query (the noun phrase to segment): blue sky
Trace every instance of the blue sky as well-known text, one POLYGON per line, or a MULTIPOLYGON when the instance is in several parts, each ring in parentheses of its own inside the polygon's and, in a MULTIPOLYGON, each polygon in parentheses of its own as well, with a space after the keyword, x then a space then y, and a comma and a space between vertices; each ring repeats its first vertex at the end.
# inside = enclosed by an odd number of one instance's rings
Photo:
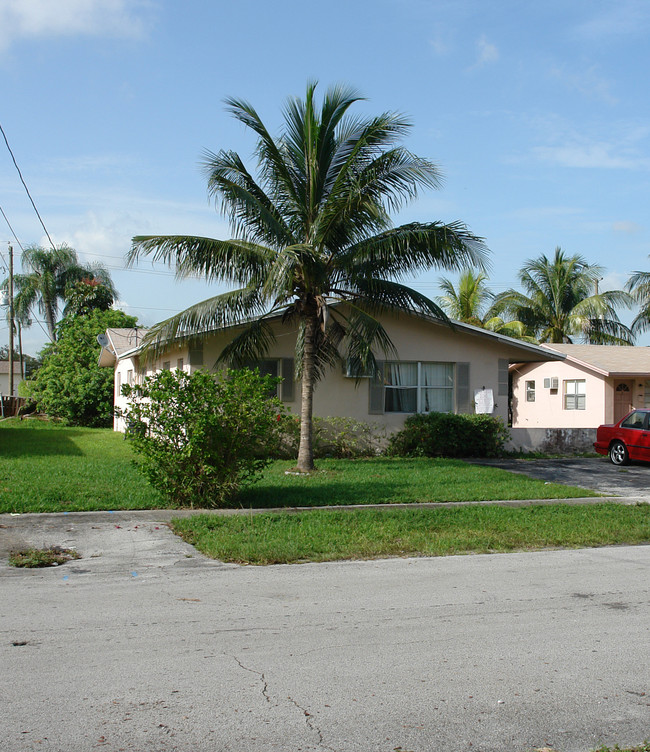
MULTIPOLYGON (((121 296, 119 305, 146 326, 219 291, 199 281, 176 282, 169 271, 145 261, 126 271, 123 260, 134 234, 191 234, 228 237, 228 226, 208 201, 199 163, 203 150, 233 149, 249 160, 254 144, 249 134, 224 111, 223 98, 232 95, 251 100, 274 133, 280 124, 281 106, 288 96, 302 96, 307 80, 318 79, 322 90, 332 83, 350 83, 368 99, 357 110, 368 115, 388 110, 406 113, 414 124, 406 146, 440 165, 445 180, 441 191, 425 193, 395 220, 461 220, 486 240, 491 252, 490 287, 497 292, 517 284, 516 272, 526 259, 552 253, 557 245, 606 268, 603 288, 622 287, 631 271, 650 268, 650 238, 647 218, 650 175, 650 125, 648 92, 650 5, 646 0, 552 0, 540 4, 513 0, 331 0, 327 3, 199 0, 0 0, 0 120, 37 206, 54 241, 71 244, 83 259, 103 261, 110 269, 121 296)), ((0 203, 22 244, 45 244, 46 238, 4 146, 0 141, 0 203)), ((413 281, 413 286, 434 297, 441 272, 433 270, 413 281)), ((26 352, 35 353, 46 339, 37 322, 24 336, 26 352)), ((11 233, 0 216, 0 265, 6 259, 11 233)), ((7 329, 0 324, 0 343, 6 342, 7 329)))

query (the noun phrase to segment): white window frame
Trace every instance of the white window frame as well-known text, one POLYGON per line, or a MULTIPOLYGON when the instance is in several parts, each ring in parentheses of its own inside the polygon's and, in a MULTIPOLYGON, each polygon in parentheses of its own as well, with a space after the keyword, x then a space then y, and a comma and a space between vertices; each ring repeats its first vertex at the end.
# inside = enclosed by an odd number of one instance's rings
POLYGON ((424 400, 424 390, 430 389, 431 390, 437 389, 446 391, 451 393, 451 406, 448 412, 453 413, 455 408, 456 384, 456 379, 455 364, 450 362, 430 361, 386 361, 384 364, 384 413, 397 414, 414 414, 411 412, 392 410, 387 408, 387 397, 390 390, 394 391, 410 389, 416 389, 416 412, 420 413, 424 412, 423 408, 424 400), (417 365, 417 384, 412 384, 399 386, 386 384, 385 371, 392 365, 417 365), (452 382, 451 386, 432 386, 423 384, 422 371, 422 367, 428 365, 438 365, 451 366, 452 382))
POLYGON ((586 410, 586 379, 571 379, 563 381, 563 408, 566 410, 586 410))
POLYGON ((525 396, 526 402, 534 403, 536 400, 536 385, 535 380, 529 380, 525 382, 525 396))

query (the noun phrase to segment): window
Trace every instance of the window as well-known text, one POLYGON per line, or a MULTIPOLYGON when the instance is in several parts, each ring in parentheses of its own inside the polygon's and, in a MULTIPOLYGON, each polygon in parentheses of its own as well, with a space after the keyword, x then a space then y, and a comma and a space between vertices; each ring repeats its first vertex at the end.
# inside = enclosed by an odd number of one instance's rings
POLYGON ((177 370, 182 371, 183 371, 184 362, 183 358, 179 358, 177 361, 176 366, 177 370))
POLYGON ((190 347, 188 354, 189 365, 192 366, 199 367, 204 365, 203 348, 202 342, 194 347, 190 347))
POLYGON ((526 381, 525 384, 526 402, 535 402, 535 381, 526 381))
POLYGON ((385 362, 384 367, 384 411, 408 413, 425 412, 452 412, 454 396, 454 367, 452 363, 396 362, 385 362))
POLYGON ((650 380, 645 380, 644 385, 644 407, 650 407, 650 380))
POLYGON ((294 360, 291 358, 281 358, 277 359, 266 359, 251 363, 247 366, 252 369, 258 368, 261 376, 269 375, 276 378, 279 377, 283 379, 278 386, 274 396, 278 396, 283 402, 293 402, 295 398, 294 393, 294 383, 295 379, 294 368, 294 360))
POLYGON ((645 428, 646 414, 641 412, 634 412, 626 418, 621 424, 621 427, 642 430, 645 428))
POLYGON ((586 384, 585 380, 566 380, 564 383, 564 409, 569 410, 586 410, 586 384))
POLYGON ((162 365, 162 370, 168 371, 171 370, 171 362, 169 361, 165 361, 162 365))
POLYGON ((131 386, 133 386, 134 382, 134 372, 132 369, 128 369, 130 370, 127 370, 127 384, 131 386))

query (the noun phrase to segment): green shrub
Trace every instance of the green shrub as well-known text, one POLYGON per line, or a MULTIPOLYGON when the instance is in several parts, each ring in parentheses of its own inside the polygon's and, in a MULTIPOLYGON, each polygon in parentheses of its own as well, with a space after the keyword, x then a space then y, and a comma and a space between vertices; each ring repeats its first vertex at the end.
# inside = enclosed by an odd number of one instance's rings
POLYGON ((492 457, 500 455, 509 436, 508 430, 500 419, 487 415, 470 415, 432 412, 412 415, 406 419, 404 428, 390 437, 388 453, 395 456, 419 456, 455 458, 462 457, 492 457))
MULTIPOLYGON (((384 428, 377 425, 344 417, 314 417, 313 422, 313 446, 315 458, 328 458, 349 459, 379 455, 386 444, 384 428)), ((285 415, 282 424, 282 439, 278 458, 293 459, 297 457, 300 432, 300 422, 297 416, 285 415)))
POLYGON ((46 345, 41 353, 43 364, 36 372, 30 382, 29 398, 37 404, 38 410, 53 418, 59 418, 69 425, 93 427, 108 427, 112 424, 113 406, 114 373, 112 368, 99 368, 98 359, 101 349, 96 336, 111 327, 130 327, 136 324, 135 318, 117 310, 94 310, 86 315, 68 316, 57 325, 58 341, 46 345))
POLYGON ((230 501, 244 484, 254 482, 278 449, 283 415, 283 404, 275 397, 268 396, 279 380, 260 376, 258 371, 245 370, 224 372, 217 378, 203 370, 189 374, 179 371, 164 371, 144 379, 143 385, 123 386, 122 393, 134 401, 124 413, 128 428, 126 435, 138 456, 136 463, 154 487, 179 506, 219 507, 230 501))

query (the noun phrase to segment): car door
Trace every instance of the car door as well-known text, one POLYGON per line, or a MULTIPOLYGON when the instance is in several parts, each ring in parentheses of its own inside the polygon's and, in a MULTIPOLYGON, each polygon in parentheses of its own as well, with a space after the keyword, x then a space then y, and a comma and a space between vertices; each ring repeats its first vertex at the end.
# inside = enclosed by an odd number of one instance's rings
POLYGON ((630 458, 637 460, 650 461, 650 433, 648 421, 650 413, 643 411, 635 411, 628 416, 620 425, 621 437, 626 445, 630 458))

